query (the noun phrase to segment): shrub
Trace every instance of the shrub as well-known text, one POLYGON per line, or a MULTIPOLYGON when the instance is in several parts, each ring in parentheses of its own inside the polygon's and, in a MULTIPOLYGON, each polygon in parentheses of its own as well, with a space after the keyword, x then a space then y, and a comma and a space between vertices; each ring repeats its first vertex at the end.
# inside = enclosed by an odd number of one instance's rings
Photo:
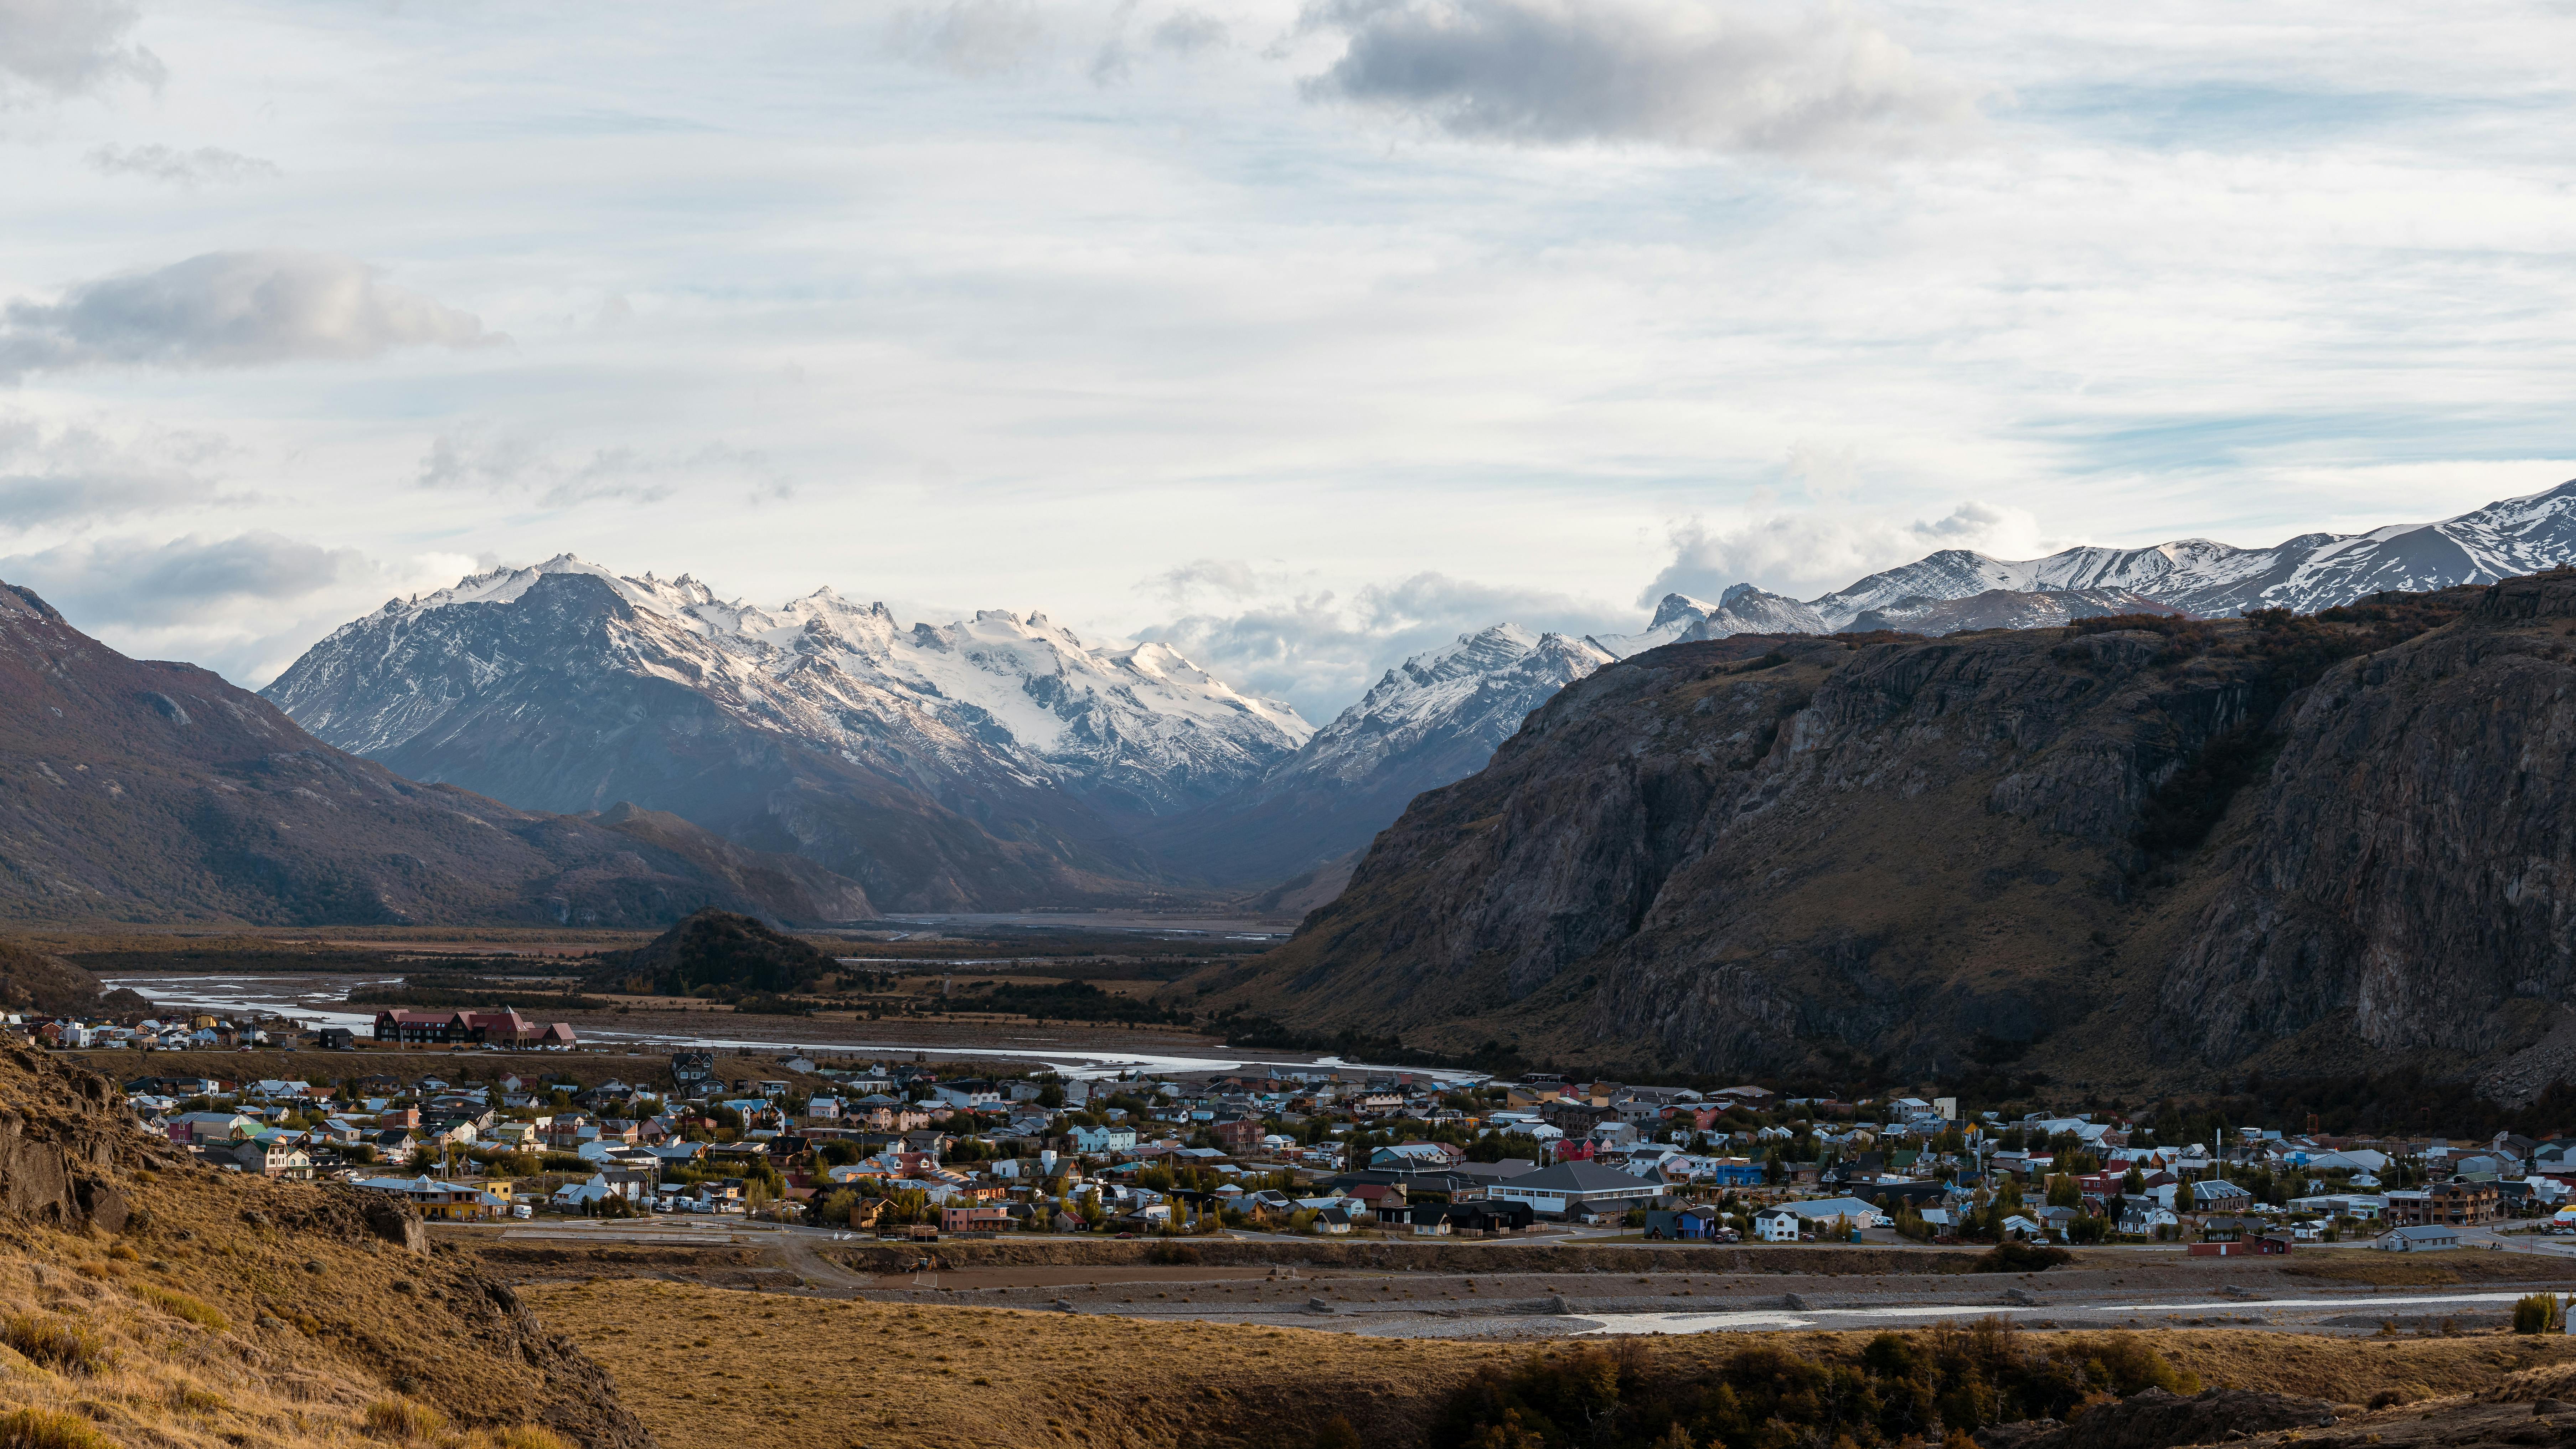
POLYGON ((146 1283, 136 1288, 137 1294, 170 1314, 211 1330, 220 1332, 230 1327, 230 1321, 223 1312, 211 1304, 187 1294, 146 1283))
POLYGON ((0 1327, 0 1340, 34 1363, 68 1372, 86 1374, 96 1372, 109 1358, 104 1339, 88 1327, 34 1314, 11 1315, 0 1327))
POLYGON ((362 1426, 368 1434, 403 1442, 430 1439, 445 1426, 445 1417, 432 1407, 406 1397, 386 1397, 370 1402, 362 1416, 362 1426))
POLYGON ((1679 1443, 1718 1449, 1786 1449, 1793 1445, 1876 1445, 1960 1438, 1988 1425, 2058 1417, 2153 1386, 2188 1397, 2202 1386, 2143 1344, 2121 1335, 2053 1335, 2044 1346, 1996 1320, 1874 1336, 1855 1364, 1818 1361, 1769 1343, 1742 1348, 1687 1376, 1649 1378, 1645 1356, 1631 1344, 1532 1357, 1511 1368, 1488 1369, 1454 1395, 1431 1442, 1443 1449, 1563 1449, 1574 1444, 1606 1449, 1659 1449, 1679 1443))
POLYGON ((1975 1259, 1970 1271, 1982 1273, 2022 1273, 2037 1272, 2072 1261, 2072 1254, 2061 1248, 2028 1242, 2015 1241, 2002 1243, 1975 1259))
POLYGON ((87 1420, 66 1412, 27 1408, 0 1416, 0 1449, 118 1449, 115 1443, 96 1430, 87 1420))
POLYGON ((2565 1326, 2565 1306, 2554 1293, 2541 1292, 2524 1296, 2515 1302, 2512 1318, 2513 1331, 2518 1334, 2563 1333, 2565 1326))
POLYGON ((173 1386, 172 1395, 173 1406, 183 1411, 203 1413, 219 1412, 229 1407, 228 1401, 219 1394, 192 1383, 181 1382, 173 1386))

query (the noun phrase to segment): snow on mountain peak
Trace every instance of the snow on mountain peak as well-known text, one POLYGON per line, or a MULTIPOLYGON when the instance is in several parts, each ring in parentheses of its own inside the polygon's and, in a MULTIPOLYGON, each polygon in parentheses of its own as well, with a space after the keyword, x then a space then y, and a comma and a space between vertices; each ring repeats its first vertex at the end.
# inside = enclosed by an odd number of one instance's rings
MULTIPOLYGON (((619 667, 684 684, 769 727, 841 750, 877 749, 890 729, 921 736, 921 748, 971 752, 973 738, 1000 735, 998 770, 1057 780, 1078 790, 1101 786, 1155 810, 1178 808, 1230 782, 1248 782, 1307 741, 1313 728, 1284 702, 1246 696, 1164 644, 1100 650, 1042 614, 980 609, 967 621, 902 629, 883 602, 858 607, 825 586, 774 609, 721 597, 692 577, 625 576, 565 552, 536 565, 488 570, 343 627, 273 685, 282 704, 307 696, 343 747, 383 750, 428 727, 453 701, 427 701, 387 680, 372 719, 350 719, 349 691, 317 682, 359 670, 369 647, 382 659, 405 632, 462 605, 512 607, 551 578, 575 574, 600 579, 634 610, 633 619, 605 622, 619 667), (387 635, 371 647, 359 635, 387 635)), ((470 627, 453 647, 476 651, 470 627)))

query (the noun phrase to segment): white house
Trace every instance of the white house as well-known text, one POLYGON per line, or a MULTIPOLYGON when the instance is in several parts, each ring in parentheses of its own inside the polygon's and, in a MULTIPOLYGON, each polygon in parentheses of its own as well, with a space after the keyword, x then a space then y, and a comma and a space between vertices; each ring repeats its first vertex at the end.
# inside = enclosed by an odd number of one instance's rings
POLYGON ((1798 1242, 1805 1225, 1804 1221, 1795 1213, 1782 1208, 1768 1208, 1755 1213, 1753 1220, 1756 1239, 1766 1242, 1798 1242))

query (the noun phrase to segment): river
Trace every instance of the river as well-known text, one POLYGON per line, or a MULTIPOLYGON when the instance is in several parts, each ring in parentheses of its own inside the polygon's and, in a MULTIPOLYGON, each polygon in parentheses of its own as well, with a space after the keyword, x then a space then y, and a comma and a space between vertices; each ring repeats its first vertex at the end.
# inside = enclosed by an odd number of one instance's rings
MULTIPOLYGON (((919 1060, 972 1058, 1050 1068, 1069 1078, 1101 1079, 1133 1073, 1166 1074, 1237 1071, 1251 1066, 1306 1070, 1400 1071, 1444 1081, 1479 1081, 1478 1073, 1350 1062, 1335 1056, 1291 1052, 1228 1050, 1212 1039, 1105 1026, 927 1022, 859 1023, 836 1019, 739 1015, 726 1011, 573 1012, 566 1018, 585 1044, 653 1052, 685 1048, 757 1050, 919 1060)), ((193 974, 125 975, 102 978, 107 987, 131 989, 159 1004, 218 1014, 266 1013, 315 1025, 370 1030, 376 1013, 346 1001, 353 987, 401 985, 402 975, 298 973, 254 976, 193 974)))

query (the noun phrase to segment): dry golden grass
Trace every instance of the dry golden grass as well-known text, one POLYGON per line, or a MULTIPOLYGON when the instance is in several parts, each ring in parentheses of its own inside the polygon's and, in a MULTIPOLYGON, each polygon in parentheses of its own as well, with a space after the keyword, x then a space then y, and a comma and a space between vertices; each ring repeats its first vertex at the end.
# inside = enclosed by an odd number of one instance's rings
MULTIPOLYGON (((608 1280, 531 1291, 538 1312, 610 1369, 622 1399, 669 1449, 788 1449, 824 1442, 1014 1449, 1077 1445, 1303 1448, 1326 1418, 1348 1416, 1367 1442, 1413 1443, 1446 1396, 1480 1367, 1517 1360, 1551 1345, 1377 1339, 1311 1330, 791 1298, 634 1280, 608 1280)), ((2565 1339, 2494 1335, 2385 1341, 2230 1330, 2127 1331, 2210 1385, 2250 1387, 2356 1404, 2392 1386, 2417 1399, 2492 1391, 2518 1374, 2576 1373, 2576 1346, 2565 1339)), ((1642 1340, 1655 1374, 1692 1375, 1751 1343, 1776 1343, 1807 1359, 1854 1362, 1872 1334, 1819 1332, 1788 1335, 1717 1334, 1642 1340)))
MULTIPOLYGON (((0 1299, 22 1306, 8 1319, 0 1350, 0 1449, 112 1449, 138 1443, 178 1449, 228 1449, 248 1443, 287 1449, 348 1449, 396 1441, 445 1449, 568 1449, 564 1442, 541 1430, 507 1428, 469 1432, 445 1430, 443 1417, 424 1407, 407 1435, 379 1433, 368 1396, 381 1392, 357 1372, 281 1343, 275 1352, 252 1333, 211 1328, 170 1312, 140 1293, 58 1267, 22 1250, 0 1250, 0 1299)), ((61 1234, 61 1246, 78 1253, 81 1240, 61 1234)))
POLYGON ((2386 1286, 2422 1286, 2488 1282, 2558 1282, 2570 1278, 2568 1260, 2547 1254, 2500 1251, 2454 1251, 2423 1255, 2352 1250, 2304 1254, 2279 1271, 2295 1277, 2386 1286))
POLYGON ((355 1192, 178 1166, 168 1146, 136 1135, 105 1094, 54 1062, 22 1051, 0 1051, 0 1103, 39 1118, 73 1148, 83 1176, 99 1171, 133 1208, 117 1233, 0 1216, 0 1425, 0 1447, 78 1444, 81 1426, 117 1445, 178 1449, 372 1444, 367 1406, 392 1394, 418 1400, 444 1416, 397 1425, 408 1442, 441 1449, 561 1449, 522 1426, 544 1421, 632 1445, 643 1435, 607 1393, 603 1374, 545 1334, 503 1287, 453 1251, 416 1255, 370 1230, 365 1203, 355 1192))
POLYGON ((1481 1365, 1508 1361, 1528 1350, 1500 1345, 1375 1339, 1304 1330, 983 1309, 953 1309, 771 1296, 621 1279, 527 1291, 538 1314, 609 1368, 621 1398, 667 1449, 796 1449, 818 1443, 917 1444, 992 1449, 1039 1445, 1193 1446, 1303 1444, 1324 1416, 1345 1414, 1375 1443, 1414 1443, 1422 1416, 1481 1365))

